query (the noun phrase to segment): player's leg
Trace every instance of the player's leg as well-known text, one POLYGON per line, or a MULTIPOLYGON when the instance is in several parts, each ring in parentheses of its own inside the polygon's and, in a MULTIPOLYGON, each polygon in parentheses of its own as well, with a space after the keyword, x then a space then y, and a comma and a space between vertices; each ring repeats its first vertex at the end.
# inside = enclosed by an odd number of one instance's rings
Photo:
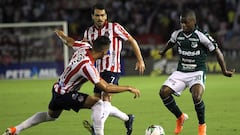
POLYGON ((204 92, 204 90, 203 86, 199 84, 196 84, 192 86, 191 89, 192 96, 195 108, 196 114, 197 112, 197 117, 199 122, 199 126, 198 131, 199 129, 199 135, 206 135, 206 130, 205 115, 205 105, 202 99, 202 96, 204 92))
POLYGON ((188 115, 182 112, 178 106, 177 105, 173 96, 173 94, 179 96, 180 96, 181 92, 185 89, 186 85, 185 85, 184 81, 180 81, 182 76, 180 72, 174 72, 164 83, 160 90, 159 94, 164 104, 169 111, 174 114, 177 119, 176 122, 175 134, 179 134, 182 130, 183 128, 183 124, 186 119, 188 119, 188 115))
POLYGON ((189 82, 190 92, 192 93, 192 97, 194 104, 197 115, 197 116, 199 123, 198 129, 199 135, 206 135, 206 126, 207 128, 205 121, 205 105, 202 99, 202 96, 204 92, 205 86, 204 82, 206 77, 204 72, 202 71, 192 72, 192 77, 190 77, 189 82))
MULTIPOLYGON (((125 120, 128 119, 128 116, 124 113, 115 107, 114 109, 112 108, 111 99, 111 94, 103 92, 102 94, 102 98, 104 102, 104 113, 108 115, 108 117, 111 113, 112 115, 113 116, 122 119, 120 118, 124 118, 121 120, 125 120)), ((101 73, 101 77, 107 82, 113 84, 118 85, 118 81, 120 77, 120 74, 119 73, 115 73, 107 71, 101 73)))
POLYGON ((59 117, 60 113, 61 115, 62 109, 57 109, 56 107, 56 111, 54 111, 51 109, 54 104, 56 97, 56 95, 53 88, 52 90, 52 98, 49 104, 49 111, 47 112, 39 112, 30 117, 24 121, 20 124, 14 127, 10 128, 9 127, 3 135, 13 135, 18 134, 23 130, 31 127, 41 123, 43 122, 52 121, 59 117))
POLYGON ((84 122, 87 122, 84 126, 88 126, 89 127, 85 127, 90 131, 92 135, 104 135, 104 123, 106 119, 105 120, 105 116, 103 112, 103 101, 98 98, 99 97, 88 96, 86 99, 83 107, 86 108, 91 108, 92 110, 92 116, 93 126, 90 125, 87 121, 84 122))
POLYGON ((45 122, 49 121, 53 121, 60 115, 62 111, 61 110, 59 111, 53 111, 49 110, 49 112, 39 112, 33 115, 18 125, 14 127, 8 128, 4 134, 2 135, 12 135, 19 134, 21 131, 31 127, 39 124, 45 122))
MULTIPOLYGON (((135 117, 131 114, 128 114, 128 115, 120 110, 115 106, 114 107, 111 103, 111 94, 105 93, 103 93, 104 107, 104 112, 110 116, 112 116, 118 118, 124 121, 125 126, 127 130, 127 135, 131 135, 132 133, 133 122, 135 117)), ((120 78, 120 74, 119 73, 109 72, 110 71, 106 71, 102 73, 101 74, 102 77, 106 82, 111 83, 117 85, 120 78)))
POLYGON ((173 96, 172 97, 173 92, 172 89, 164 85, 163 85, 160 91, 160 93, 159 93, 162 100, 164 104, 169 111, 174 114, 177 119, 176 122, 176 127, 174 131, 175 134, 179 134, 182 130, 183 129, 183 125, 184 121, 188 119, 188 115, 182 112, 178 106, 177 105, 173 96))
POLYGON ((106 93, 104 93, 103 95, 104 101, 105 99, 104 104, 104 113, 108 115, 106 116, 112 116, 120 119, 124 121, 125 126, 127 130, 127 133, 125 134, 130 135, 132 134, 133 127, 133 124, 135 116, 132 114, 128 114, 128 115, 120 110, 116 107, 111 104, 112 103, 108 101, 111 101, 111 95, 110 95, 106 93))
POLYGON ((110 116, 116 117, 124 121, 128 121, 129 120, 129 116, 125 113, 120 110, 116 107, 111 104, 111 96, 112 98, 111 94, 103 92, 102 97, 103 97, 104 105, 105 114, 109 114, 107 115, 110 116))
POLYGON ((163 85, 161 89, 160 88, 160 92, 159 94, 164 104, 169 111, 173 113, 176 117, 176 118, 180 117, 182 113, 178 106, 177 105, 173 96, 172 95, 174 92, 170 87, 163 85))
POLYGON ((120 110, 116 107, 111 105, 110 108, 110 114, 108 115, 116 117, 124 121, 128 121, 129 120, 129 116, 125 113, 120 110))
MULTIPOLYGON (((83 124, 84 128, 85 128, 89 131, 91 135, 95 135, 94 128, 92 124, 90 124, 90 122, 86 120, 83 120, 83 124)), ((96 97, 100 99, 102 98, 102 93, 101 95, 102 91, 102 90, 96 87, 94 87, 94 97, 96 97)), ((104 106, 102 102, 102 108, 104 106)), ((93 113, 92 114, 93 116, 93 113)))

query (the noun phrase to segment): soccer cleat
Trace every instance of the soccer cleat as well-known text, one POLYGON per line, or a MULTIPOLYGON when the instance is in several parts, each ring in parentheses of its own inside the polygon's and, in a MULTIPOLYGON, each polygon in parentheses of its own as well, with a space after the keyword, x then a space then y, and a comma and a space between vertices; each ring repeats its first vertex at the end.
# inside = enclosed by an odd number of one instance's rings
POLYGON ((181 133, 181 132, 183 128, 184 121, 188 119, 188 115, 184 113, 176 120, 176 127, 174 132, 176 135, 180 133, 181 133))
POLYGON ((125 134, 130 135, 132 134, 132 128, 133 122, 135 118, 135 116, 131 114, 128 115, 129 119, 129 120, 125 122, 125 126, 127 130, 127 133, 125 134))
POLYGON ((12 128, 7 128, 6 131, 1 135, 17 135, 16 132, 16 128, 14 127, 10 127, 12 128))
POLYGON ((83 123, 84 128, 85 128, 92 134, 90 135, 95 135, 94 129, 92 125, 86 120, 84 120, 83 123))
POLYGON ((198 127, 198 135, 206 135, 206 128, 207 128, 206 124, 200 124, 198 127))

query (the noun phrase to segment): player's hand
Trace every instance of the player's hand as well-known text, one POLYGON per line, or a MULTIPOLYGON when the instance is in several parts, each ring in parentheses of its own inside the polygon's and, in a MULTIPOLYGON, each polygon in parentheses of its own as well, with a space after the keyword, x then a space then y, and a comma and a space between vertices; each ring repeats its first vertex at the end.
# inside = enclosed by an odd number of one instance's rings
POLYGON ((56 29, 55 32, 56 33, 58 37, 63 37, 65 35, 63 31, 56 29))
POLYGON ((163 57, 165 56, 165 52, 163 51, 159 51, 159 53, 157 53, 163 57))
POLYGON ((223 72, 224 76, 228 77, 232 77, 235 72, 235 69, 230 69, 232 70, 227 70, 223 72))
POLYGON ((138 61, 135 66, 135 70, 139 70, 140 75, 144 75, 143 74, 145 70, 145 65, 144 61, 138 61))
POLYGON ((59 30, 56 29, 55 32, 56 34, 61 40, 64 44, 70 47, 72 47, 75 41, 73 38, 69 37, 66 35, 65 34, 63 31, 59 30))
POLYGON ((55 31, 56 35, 60 38, 63 43, 66 44, 67 42, 65 38, 66 37, 63 31, 56 29, 55 31))
POLYGON ((131 87, 130 86, 129 91, 135 95, 134 98, 139 98, 140 96, 140 91, 138 89, 131 87))

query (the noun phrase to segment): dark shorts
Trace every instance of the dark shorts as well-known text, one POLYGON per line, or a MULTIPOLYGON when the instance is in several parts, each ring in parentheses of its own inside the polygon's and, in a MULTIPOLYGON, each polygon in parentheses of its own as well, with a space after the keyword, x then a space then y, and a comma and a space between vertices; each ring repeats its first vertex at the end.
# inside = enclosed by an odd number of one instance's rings
MULTIPOLYGON (((118 73, 107 71, 103 71, 105 72, 100 73, 100 75, 106 82, 111 83, 117 85, 118 85, 118 82, 120 78, 120 73, 118 73)), ((102 90, 96 87, 94 87, 94 93, 101 93, 102 91, 102 90)))
POLYGON ((69 110, 71 109, 75 111, 76 112, 78 112, 83 106, 86 100, 86 99, 89 95, 82 93, 77 92, 77 91, 66 93, 62 95, 55 92, 53 87, 52 92, 52 98, 49 104, 49 109, 54 110, 52 111, 65 110, 69 110))

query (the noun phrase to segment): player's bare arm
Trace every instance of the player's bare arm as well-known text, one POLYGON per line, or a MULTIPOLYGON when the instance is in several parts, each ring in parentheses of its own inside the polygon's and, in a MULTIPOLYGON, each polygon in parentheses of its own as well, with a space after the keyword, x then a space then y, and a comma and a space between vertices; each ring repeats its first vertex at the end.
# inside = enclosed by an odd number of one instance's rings
POLYGON ((233 73, 234 75, 235 69, 227 70, 227 69, 224 59, 223 55, 219 48, 218 47, 215 51, 219 65, 220 65, 223 75, 228 77, 232 77, 233 73))
POLYGON ((120 86, 112 84, 107 83, 105 80, 101 79, 100 78, 100 82, 96 84, 96 87, 98 87, 104 91, 104 92, 111 93, 119 93, 123 92, 128 91, 134 94, 135 95, 134 98, 140 97, 140 91, 137 89, 133 87, 129 86, 120 86))
POLYGON ((60 30, 55 30, 55 32, 57 35, 61 40, 64 44, 70 47, 72 47, 75 41, 73 38, 66 36, 64 32, 60 30))
POLYGON ((144 73, 145 69, 145 64, 143 59, 141 53, 139 46, 136 40, 132 37, 131 36, 128 40, 128 41, 132 47, 135 54, 137 58, 137 62, 135 68, 135 70, 139 70, 139 73, 142 74, 144 73))
POLYGON ((159 55, 164 56, 167 51, 168 50, 174 46, 174 43, 173 43, 169 41, 163 50, 160 50, 159 55))

